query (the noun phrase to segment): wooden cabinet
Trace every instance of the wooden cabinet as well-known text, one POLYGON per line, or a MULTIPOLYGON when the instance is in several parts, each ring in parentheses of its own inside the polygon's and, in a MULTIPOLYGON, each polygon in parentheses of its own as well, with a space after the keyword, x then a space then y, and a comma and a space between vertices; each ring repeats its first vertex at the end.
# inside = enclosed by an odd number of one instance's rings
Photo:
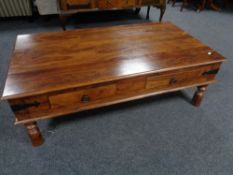
MULTIPOLYGON (((125 8, 139 6, 156 5, 157 5, 161 2, 159 1, 164 1, 162 0, 59 0, 61 1, 60 3, 64 5, 61 7, 64 11, 64 6, 67 5, 72 6, 76 6, 76 8, 80 8, 78 6, 86 5, 90 4, 94 4, 93 8, 103 8, 107 9, 116 8, 125 8)), ((87 6, 86 8, 88 8, 87 6)))
POLYGON ((147 13, 147 17, 145 18, 149 19, 150 6, 152 6, 156 7, 160 9, 160 14, 159 21, 161 21, 166 7, 166 0, 60 0, 60 17, 62 25, 62 28, 65 30, 67 14, 74 14, 74 13, 90 11, 97 10, 103 10, 122 9, 137 8, 136 12, 138 13, 140 8, 144 6, 148 6, 147 13))
MULTIPOLYGON (((126 8, 140 6, 156 6, 163 3, 164 0, 60 0, 61 8, 61 10, 69 10, 64 6, 68 6, 67 5, 71 7, 74 6, 76 6, 76 8, 82 8, 82 5, 87 5, 94 4, 92 8, 107 8, 107 9, 116 8, 126 8)), ((86 6, 87 9, 91 8, 91 7, 86 6)))

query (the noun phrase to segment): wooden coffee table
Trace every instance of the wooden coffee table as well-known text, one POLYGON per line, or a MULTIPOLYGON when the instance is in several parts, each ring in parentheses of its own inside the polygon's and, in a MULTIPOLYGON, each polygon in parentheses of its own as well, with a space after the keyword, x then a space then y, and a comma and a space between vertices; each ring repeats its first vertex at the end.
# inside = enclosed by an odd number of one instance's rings
POLYGON ((43 138, 37 125, 36 121, 50 118, 77 112, 143 98, 159 94, 176 91, 196 86, 197 90, 193 98, 193 105, 199 106, 207 86, 215 81, 215 77, 224 59, 220 54, 200 42, 182 30, 170 23, 145 23, 139 24, 109 27, 75 30, 71 31, 21 35, 17 37, 16 43, 4 89, 2 100, 7 100, 15 114, 16 119, 15 124, 24 124, 27 130, 33 145, 37 146, 43 143, 43 138))

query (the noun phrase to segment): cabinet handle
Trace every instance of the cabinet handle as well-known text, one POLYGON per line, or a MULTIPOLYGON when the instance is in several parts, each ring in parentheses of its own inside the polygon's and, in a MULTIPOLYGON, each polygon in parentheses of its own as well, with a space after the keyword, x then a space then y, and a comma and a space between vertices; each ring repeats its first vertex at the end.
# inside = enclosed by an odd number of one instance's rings
POLYGON ((88 95, 83 95, 81 99, 82 104, 83 103, 87 103, 90 102, 91 99, 90 98, 88 95))
POLYGON ((176 78, 171 78, 169 84, 172 85, 176 84, 177 82, 176 78))

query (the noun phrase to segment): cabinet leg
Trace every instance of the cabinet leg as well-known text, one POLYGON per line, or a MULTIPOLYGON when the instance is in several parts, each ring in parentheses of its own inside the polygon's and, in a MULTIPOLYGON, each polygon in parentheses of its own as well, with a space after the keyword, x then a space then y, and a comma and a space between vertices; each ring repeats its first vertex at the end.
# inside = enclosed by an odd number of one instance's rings
POLYGON ((61 26, 64 31, 66 30, 66 25, 67 17, 63 15, 59 15, 61 26))
POLYGON ((42 144, 43 144, 44 140, 38 127, 36 122, 32 122, 30 123, 26 123, 25 126, 27 130, 28 134, 33 146, 38 146, 42 144))
POLYGON ((140 12, 141 8, 136 8, 135 13, 137 16, 140 12))
POLYGON ((187 0, 183 0, 182 5, 180 11, 182 12, 184 7, 188 5, 188 1, 187 0))
POLYGON ((176 0, 173 0, 172 7, 174 7, 176 2, 176 0))
POLYGON ((146 19, 149 20, 150 8, 152 7, 148 6, 147 10, 147 14, 146 19))
POLYGON ((166 8, 167 7, 160 7, 160 13, 159 22, 161 22, 165 12, 166 8))
POLYGON ((197 11, 200 12, 204 10, 206 4, 206 0, 202 0, 202 1, 197 11))
POLYGON ((213 0, 208 0, 208 3, 211 8, 215 11, 219 11, 221 9, 213 3, 213 0))
POLYGON ((204 96, 204 92, 206 91, 208 85, 203 85, 205 86, 199 86, 197 89, 197 90, 194 95, 192 101, 193 105, 197 107, 200 106, 201 103, 204 96))

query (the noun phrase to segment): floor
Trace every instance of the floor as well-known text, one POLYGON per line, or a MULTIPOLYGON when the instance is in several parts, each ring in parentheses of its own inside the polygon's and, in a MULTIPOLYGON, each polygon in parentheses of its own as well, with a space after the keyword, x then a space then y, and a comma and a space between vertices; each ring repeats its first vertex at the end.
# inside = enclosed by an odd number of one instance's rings
MULTIPOLYGON (((32 147, 23 126, 13 126, 14 116, 6 102, 0 102, 0 175, 12 174, 35 175, 49 174, 62 175, 132 175, 173 175, 177 174, 192 175, 233 175, 233 61, 233 22, 233 11, 212 12, 208 10, 198 13, 191 9, 185 9, 181 14, 178 3, 174 9, 169 4, 163 20, 172 22, 224 55, 228 60, 224 64, 218 76, 218 83, 209 87, 201 107, 197 108, 193 107, 190 102, 194 89, 145 99, 90 111, 39 122, 42 133, 46 140, 45 144, 37 148, 32 147)), ((10 56, 14 43, 17 34, 32 33, 51 31, 60 31, 59 21, 55 18, 48 19, 38 19, 32 23, 22 20, 16 20, 0 22, 0 93, 2 93, 10 56)), ((145 20, 146 9, 143 9, 139 16, 135 16, 132 11, 104 13, 88 15, 84 14, 78 15, 76 19, 70 21, 69 29, 143 22, 149 22, 145 20)), ((159 10, 151 9, 151 21, 157 21, 159 14, 159 10)))

